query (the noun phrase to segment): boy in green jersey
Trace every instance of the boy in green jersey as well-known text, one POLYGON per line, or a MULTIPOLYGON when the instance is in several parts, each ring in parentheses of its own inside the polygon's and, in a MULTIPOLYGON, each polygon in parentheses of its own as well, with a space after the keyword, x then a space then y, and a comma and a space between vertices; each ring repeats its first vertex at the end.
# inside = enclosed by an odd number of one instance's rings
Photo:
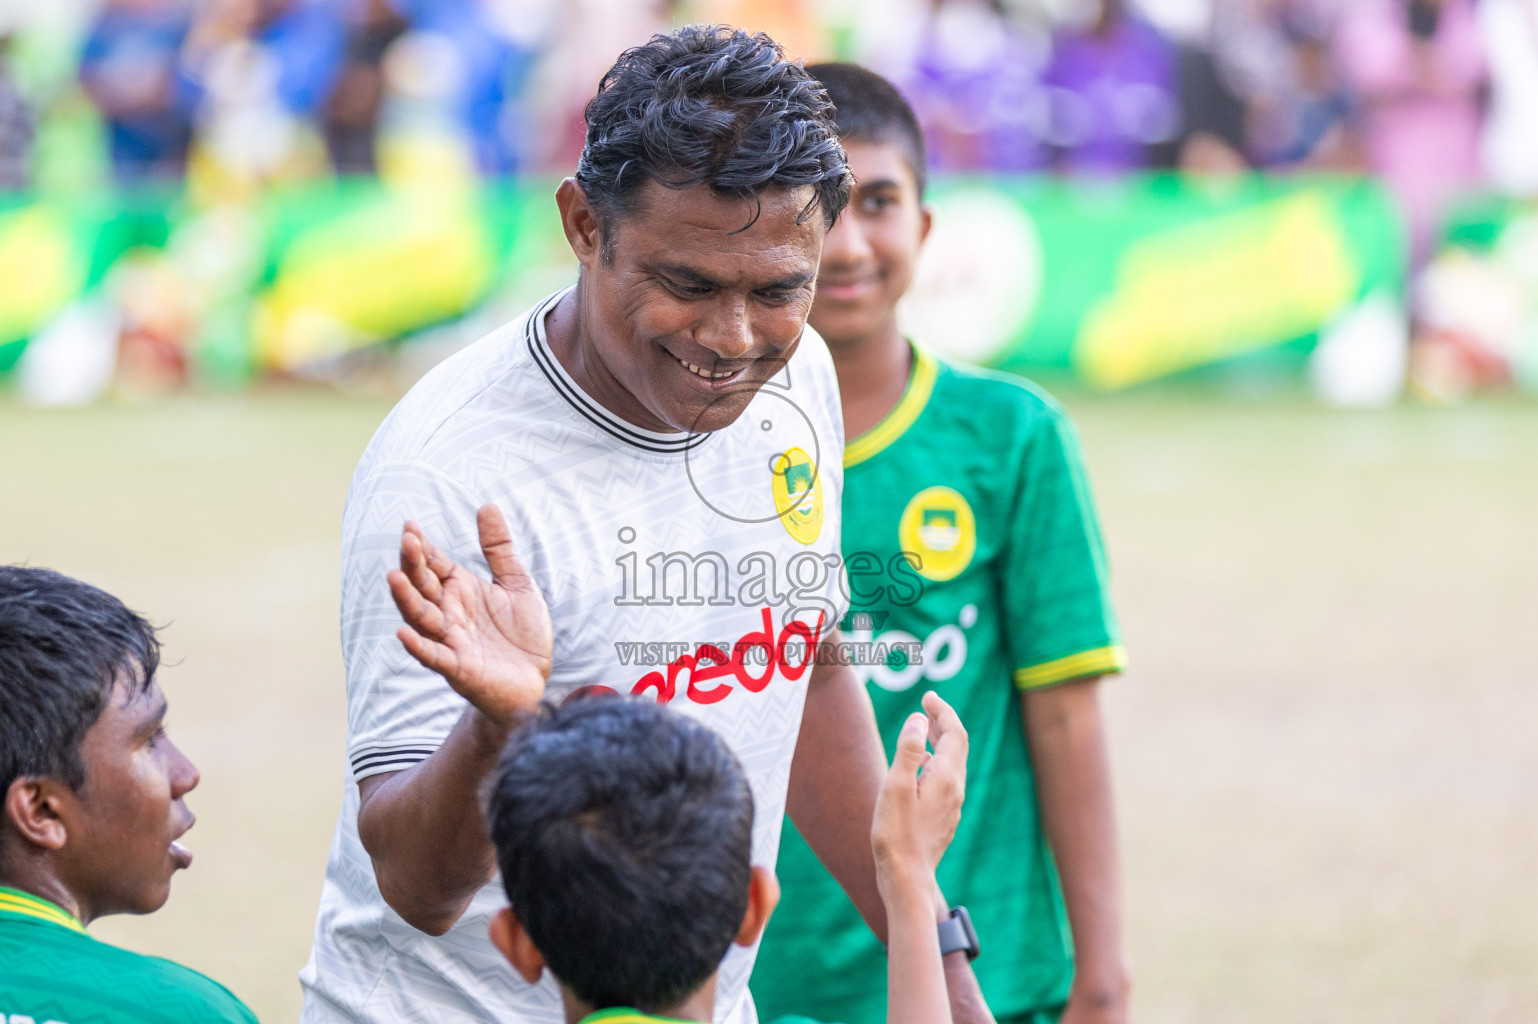
MULTIPOLYGON (((1122 946, 1113 816, 1097 678, 1125 666, 1108 598, 1102 545, 1074 434, 1060 406, 1022 379, 949 365, 910 344, 899 332, 895 313, 928 230, 922 139, 910 108, 883 78, 850 64, 810 67, 829 90, 856 185, 850 204, 826 239, 810 322, 829 344, 840 380, 846 434, 843 546, 853 599, 845 638, 872 644, 865 677, 888 746, 928 685, 956 707, 972 734, 972 804, 938 876, 946 897, 969 908, 982 951, 973 968, 998 1019, 1105 1024, 1126 1021, 1128 977, 1122 946), (921 644, 922 658, 901 657, 921 644)), ((788 822, 778 864, 786 900, 767 930, 751 990, 766 1017, 814 1006, 855 1023, 881 1019, 883 952, 788 822)))
POLYGON ((166 903, 173 873, 190 865, 191 855, 178 841, 195 820, 182 799, 198 783, 198 771, 164 734, 165 699, 155 679, 160 647, 152 627, 113 597, 81 582, 44 569, 0 566, 0 907, 0 1020, 61 1024, 255 1024, 256 1017, 224 987, 185 967, 97 942, 84 931, 91 921, 112 913, 151 913, 166 903))

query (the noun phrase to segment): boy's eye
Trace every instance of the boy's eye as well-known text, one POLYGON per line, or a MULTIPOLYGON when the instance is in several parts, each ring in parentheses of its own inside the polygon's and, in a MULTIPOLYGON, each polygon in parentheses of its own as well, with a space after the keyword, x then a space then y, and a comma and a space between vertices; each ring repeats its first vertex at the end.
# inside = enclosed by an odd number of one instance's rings
POLYGON ((893 197, 882 195, 862 197, 860 204, 862 210, 868 213, 881 213, 895 204, 893 197))

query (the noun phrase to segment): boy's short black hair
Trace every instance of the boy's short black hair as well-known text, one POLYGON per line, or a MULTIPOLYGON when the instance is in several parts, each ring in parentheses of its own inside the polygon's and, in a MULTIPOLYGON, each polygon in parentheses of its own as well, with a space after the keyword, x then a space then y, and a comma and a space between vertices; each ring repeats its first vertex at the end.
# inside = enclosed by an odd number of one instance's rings
POLYGON ((831 62, 809 65, 806 71, 822 82, 836 109, 835 117, 840 140, 893 144, 898 146, 914 177, 919 197, 923 196, 927 180, 927 165, 923 134, 914 111, 896 88, 884 77, 859 65, 851 63, 831 62))
POLYGON ((57 778, 77 790, 85 783, 85 770, 79 747, 86 733, 99 718, 118 680, 125 682, 136 695, 148 687, 159 665, 160 647, 155 628, 105 591, 49 569, 0 565, 0 795, 20 776, 57 778))
POLYGON ((613 217, 629 213, 637 190, 649 180, 677 190, 706 185, 718 193, 753 200, 770 188, 811 186, 815 193, 805 212, 817 207, 830 227, 848 201, 851 178, 832 120, 832 107, 822 86, 767 35, 719 26, 690 25, 625 51, 600 81, 597 94, 585 107, 586 137, 576 176, 599 218, 607 249, 613 217))
POLYGON ((655 1013, 678 1005, 708 980, 740 930, 748 904, 753 800, 744 772, 724 742, 704 725, 653 703, 629 699, 591 698, 544 710, 512 735, 493 780, 486 821, 513 911, 553 972, 580 1000, 596 1008, 624 1006, 655 1013))

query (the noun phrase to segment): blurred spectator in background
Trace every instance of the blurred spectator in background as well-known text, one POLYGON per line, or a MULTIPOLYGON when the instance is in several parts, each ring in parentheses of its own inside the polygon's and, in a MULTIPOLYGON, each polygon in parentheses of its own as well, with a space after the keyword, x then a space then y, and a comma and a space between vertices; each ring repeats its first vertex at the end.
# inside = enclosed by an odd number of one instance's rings
POLYGON ((346 39, 342 66, 323 108, 323 131, 332 166, 338 174, 372 174, 376 168, 375 148, 384 91, 382 64, 386 50, 407 28, 406 20, 385 0, 361 0, 348 11, 346 39))
POLYGON ((690 21, 705 23, 722 23, 741 27, 751 31, 763 31, 782 45, 786 53, 807 63, 827 59, 831 54, 824 9, 831 6, 826 0, 693 0, 682 13, 690 21))
POLYGON ((655 33, 668 31, 679 6, 678 0, 554 0, 549 44, 541 55, 533 88, 544 100, 539 167, 548 172, 568 174, 574 170, 585 139, 584 105, 594 96, 600 79, 622 51, 645 42, 655 33))
POLYGON ((0 193, 25 190, 30 182, 31 160, 36 127, 33 111, 19 87, 9 60, 14 37, 7 31, 0 29, 0 193))
POLYGON ((1484 144, 1485 165, 1494 186, 1502 191, 1520 196, 1538 196, 1538 0, 1481 0, 1480 19, 1489 60, 1492 83, 1492 101, 1484 144))
POLYGON ((1045 162, 1040 140, 1046 125, 1046 107, 1039 77, 1045 54, 1045 39, 1035 38, 1008 20, 999 0, 934 0, 909 73, 896 76, 909 97, 925 131, 931 166, 940 170, 1024 171, 1038 168, 1045 162))
POLYGON ((1179 45, 1176 61, 1178 112, 1178 134, 1171 143, 1153 145, 1149 151, 1154 164, 1161 167, 1173 166, 1186 173, 1208 177, 1239 174, 1249 168, 1246 152, 1248 110, 1244 99, 1234 88, 1217 51, 1192 43, 1179 45))
POLYGON ((79 79, 105 121, 114 175, 122 182, 179 175, 185 167, 192 130, 192 116, 199 92, 184 71, 180 55, 191 26, 191 9, 187 0, 107 0, 97 15, 82 51, 79 79))
POLYGON ((194 189, 206 196, 239 197, 266 182, 311 177, 324 166, 318 126, 321 108, 339 74, 345 52, 346 32, 339 0, 216 0, 205 5, 187 46, 187 62, 204 88, 205 98, 199 109, 198 142, 193 159, 194 189))
POLYGON ((470 147, 475 168, 486 174, 509 174, 522 166, 528 126, 521 101, 540 47, 546 42, 549 3, 541 0, 397 0, 415 30, 433 35, 445 42, 455 64, 451 81, 446 82, 445 110, 470 147))
POLYGON ((1479 181, 1479 144, 1486 66, 1473 0, 1352 0, 1343 7, 1335 44, 1340 69, 1361 103, 1363 142, 1369 169, 1382 176, 1401 207, 1409 228, 1411 266, 1419 266, 1430 253, 1450 200, 1479 181))
POLYGON ((1215 10, 1213 24, 1214 48, 1222 75, 1247 106, 1245 151, 1254 165, 1267 169, 1359 170, 1360 157, 1353 132, 1351 96, 1335 67, 1330 48, 1331 19, 1318 0, 1230 0, 1215 10))
POLYGON ((1118 174, 1146 167, 1150 161, 1150 147, 1176 139, 1180 129, 1176 46, 1153 26, 1130 12, 1124 0, 1099 0, 1087 25, 1058 32, 1044 81, 1048 91, 1050 115, 1049 137, 1053 166, 1070 173, 1118 174))

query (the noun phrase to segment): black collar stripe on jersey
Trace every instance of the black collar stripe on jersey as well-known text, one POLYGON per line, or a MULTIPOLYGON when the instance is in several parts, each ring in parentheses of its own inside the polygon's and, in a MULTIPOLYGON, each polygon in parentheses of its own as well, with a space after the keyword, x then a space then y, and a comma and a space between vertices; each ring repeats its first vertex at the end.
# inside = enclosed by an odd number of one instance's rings
POLYGON ((558 298, 558 294, 547 299, 531 314, 526 325, 526 343, 535 363, 560 396, 582 416, 609 434, 631 445, 651 452, 669 454, 691 450, 708 439, 710 433, 693 433, 682 435, 677 441, 663 440, 637 432, 615 419, 608 411, 596 406, 567 380, 563 372, 554 362, 554 356, 540 340, 537 325, 558 298))

